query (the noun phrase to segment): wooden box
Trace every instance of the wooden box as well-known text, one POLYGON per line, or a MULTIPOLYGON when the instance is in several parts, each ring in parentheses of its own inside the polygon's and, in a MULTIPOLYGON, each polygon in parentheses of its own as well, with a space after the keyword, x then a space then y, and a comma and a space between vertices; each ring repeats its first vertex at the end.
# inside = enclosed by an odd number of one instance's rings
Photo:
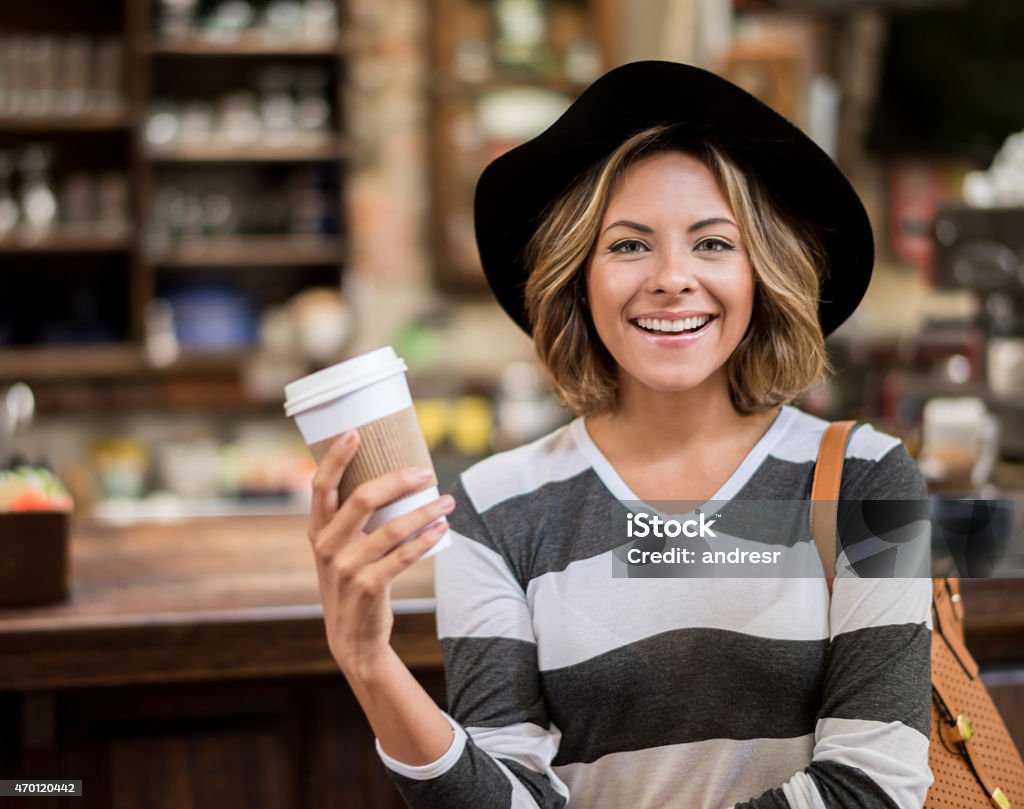
POLYGON ((0 607, 30 606, 62 601, 68 597, 70 576, 69 545, 71 514, 67 512, 19 512, 0 514, 0 607))

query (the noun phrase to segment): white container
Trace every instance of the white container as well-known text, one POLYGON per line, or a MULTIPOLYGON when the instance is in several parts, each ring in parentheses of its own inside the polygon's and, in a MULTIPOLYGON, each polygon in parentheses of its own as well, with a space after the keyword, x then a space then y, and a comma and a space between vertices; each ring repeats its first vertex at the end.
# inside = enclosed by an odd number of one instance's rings
MULTIPOLYGON (((337 436, 356 427, 360 432, 360 445, 343 477, 339 492, 342 500, 356 485, 393 469, 416 465, 433 467, 425 440, 419 427, 405 374, 407 366, 391 347, 385 347, 359 356, 292 382, 285 387, 285 411, 287 416, 294 419, 304 439, 319 462, 337 436)), ((436 482, 429 486, 378 509, 364 528, 367 533, 386 522, 439 498, 436 482)), ((451 534, 447 532, 423 557, 432 556, 450 544, 451 534)))

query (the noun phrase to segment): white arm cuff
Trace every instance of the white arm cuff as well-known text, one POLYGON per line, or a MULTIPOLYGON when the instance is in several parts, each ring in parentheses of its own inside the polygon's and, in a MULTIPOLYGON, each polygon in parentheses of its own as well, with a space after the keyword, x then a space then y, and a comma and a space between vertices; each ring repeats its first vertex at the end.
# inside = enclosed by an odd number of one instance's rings
POLYGON ((462 755, 466 742, 466 734, 463 728, 446 713, 441 712, 452 727, 454 734, 450 747, 440 758, 427 764, 415 766, 406 764, 391 757, 384 752, 377 738, 375 744, 378 755, 387 767, 401 775, 414 780, 429 780, 439 777, 448 771, 462 755))

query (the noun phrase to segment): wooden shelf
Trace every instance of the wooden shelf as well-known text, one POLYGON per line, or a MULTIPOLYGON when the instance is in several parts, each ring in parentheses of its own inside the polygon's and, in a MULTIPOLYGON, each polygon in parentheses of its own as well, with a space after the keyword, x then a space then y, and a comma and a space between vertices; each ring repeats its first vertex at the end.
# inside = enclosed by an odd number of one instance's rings
POLYGON ((94 224, 92 231, 84 227, 73 231, 56 229, 37 238, 32 238, 20 235, 0 239, 0 255, 47 253, 95 253, 127 251, 131 249, 131 241, 126 233, 106 235, 96 231, 94 224))
POLYGON ((154 42, 146 49, 151 55, 185 57, 278 57, 297 56, 320 57, 335 57, 342 54, 343 47, 337 38, 333 43, 312 45, 304 42, 275 42, 273 39, 257 35, 243 36, 231 43, 219 43, 196 37, 180 41, 154 42))
POLYGON ((136 376, 224 375, 238 373, 247 361, 256 355, 254 350, 233 350, 202 352, 185 352, 171 365, 158 367, 151 364, 140 347, 129 344, 101 344, 93 346, 11 347, 0 349, 0 380, 56 380, 136 376))
POLYGON ((332 142, 316 146, 288 145, 277 146, 258 143, 254 144, 225 143, 214 143, 150 147, 146 157, 155 162, 326 162, 338 160, 344 155, 341 143, 332 142))
POLYGON ((123 113, 92 113, 75 115, 40 115, 22 116, 0 115, 0 131, 31 132, 74 132, 114 130, 127 129, 131 124, 129 117, 123 113))
POLYGON ((342 243, 338 238, 308 236, 272 235, 268 236, 242 236, 230 238, 193 240, 179 242, 167 251, 154 255, 152 260, 155 265, 163 267, 182 267, 205 266, 232 267, 304 265, 336 265, 342 261, 342 243))
POLYGON ((568 79, 547 79, 530 74, 511 75, 495 77, 478 82, 471 82, 454 79, 438 79, 431 83, 431 89, 435 95, 447 97, 473 97, 486 93, 504 90, 526 88, 560 92, 575 98, 589 85, 585 82, 578 82, 568 79))
POLYGON ((0 380, 20 380, 104 377, 136 374, 145 369, 143 354, 137 347, 123 344, 106 344, 94 346, 74 346, 0 349, 0 380))
POLYGON ((193 351, 186 350, 173 364, 162 367, 155 367, 147 364, 147 370, 154 375, 211 375, 238 374, 247 362, 255 357, 257 352, 253 349, 237 349, 239 350, 193 351))
MULTIPOLYGON (((861 0, 738 0, 735 9, 736 14, 775 12, 800 12, 826 14, 846 14, 861 10, 863 6, 861 0)), ((871 5, 883 11, 919 11, 956 5, 958 0, 877 0, 871 5)))
MULTIPOLYGON (((11 383, 21 381, 30 385, 35 395, 37 412, 50 414, 113 413, 129 411, 272 414, 280 415, 283 396, 267 396, 252 389, 247 381, 248 368, 259 356, 256 349, 248 349, 185 353, 169 366, 153 367, 142 348, 129 344, 97 346, 62 346, 0 349, 0 392, 11 383)), ((315 367, 298 362, 295 377, 310 372, 315 367)))

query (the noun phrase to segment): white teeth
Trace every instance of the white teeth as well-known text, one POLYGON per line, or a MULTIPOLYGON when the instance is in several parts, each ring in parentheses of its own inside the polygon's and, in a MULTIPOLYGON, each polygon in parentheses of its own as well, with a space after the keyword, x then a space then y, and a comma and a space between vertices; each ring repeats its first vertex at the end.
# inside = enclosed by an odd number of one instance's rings
POLYGON ((710 319, 710 315, 701 315, 686 318, 676 319, 638 318, 636 322, 640 326, 649 330, 673 333, 677 332, 694 330, 704 325, 710 319))

